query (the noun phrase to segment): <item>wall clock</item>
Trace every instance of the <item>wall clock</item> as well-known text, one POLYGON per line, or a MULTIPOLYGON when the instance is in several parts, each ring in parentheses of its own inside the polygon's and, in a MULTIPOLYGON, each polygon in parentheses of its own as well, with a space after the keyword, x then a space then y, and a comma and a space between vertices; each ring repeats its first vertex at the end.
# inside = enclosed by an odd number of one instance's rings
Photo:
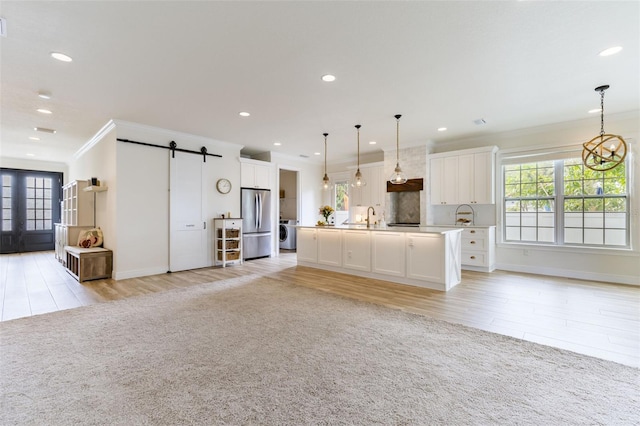
POLYGON ((220 178, 216 183, 216 188, 220 193, 225 194, 229 193, 231 189, 231 183, 228 179, 224 178, 220 178))

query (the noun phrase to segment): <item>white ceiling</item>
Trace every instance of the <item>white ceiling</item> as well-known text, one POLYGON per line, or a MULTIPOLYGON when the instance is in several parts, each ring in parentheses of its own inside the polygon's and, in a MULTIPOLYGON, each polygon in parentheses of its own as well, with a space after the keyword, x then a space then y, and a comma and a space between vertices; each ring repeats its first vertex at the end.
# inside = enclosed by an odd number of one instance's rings
POLYGON ((339 161, 356 156, 355 124, 361 124, 361 153, 395 147, 395 114, 403 114, 400 124, 400 147, 433 141, 437 143, 491 133, 586 118, 588 110, 599 106, 599 95, 592 89, 602 84, 612 85, 605 98, 605 114, 637 111, 640 104, 640 2, 573 2, 513 1, 489 2, 308 2, 148 2, 77 2, 1 1, 0 15, 7 20, 8 37, 0 37, 1 61, 1 148, 3 156, 65 162, 110 119, 119 119, 240 144, 255 152, 272 150, 296 155, 323 152, 322 132, 329 132, 329 161, 339 161), (623 52, 609 57, 597 56, 602 49, 621 44, 623 52), (57 50, 73 57, 73 63, 58 62, 48 55, 57 50), (55 136, 32 131, 35 126, 57 129, 55 136), (335 83, 322 83, 320 76, 329 73, 337 76, 335 83), (51 92, 52 100, 38 99, 37 91, 51 92), (481 127, 472 124, 474 119, 485 118, 488 124, 481 127), (38 107, 52 110, 50 117, 35 111, 38 107), (238 117, 239 111, 250 111, 251 118, 238 117), (448 132, 436 131, 443 125, 448 132))

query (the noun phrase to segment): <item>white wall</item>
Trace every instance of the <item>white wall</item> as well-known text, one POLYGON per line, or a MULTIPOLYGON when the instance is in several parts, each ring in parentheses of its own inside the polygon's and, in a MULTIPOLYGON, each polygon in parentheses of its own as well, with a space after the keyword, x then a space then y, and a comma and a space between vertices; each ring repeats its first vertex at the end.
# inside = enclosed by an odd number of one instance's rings
MULTIPOLYGON (((318 210, 322 203, 322 195, 321 186, 323 174, 323 165, 314 163, 305 159, 272 152, 270 157, 277 170, 283 169, 288 170, 298 171, 298 204, 300 207, 299 213, 297 218, 300 224, 309 225, 315 224, 319 218, 318 210)), ((279 191, 274 191, 277 197, 279 191)), ((278 202, 276 197, 275 203, 278 202)))
POLYGON ((214 216, 231 211, 237 217, 240 213, 240 165, 238 160, 242 146, 158 128, 114 120, 115 129, 101 135, 100 141, 82 149, 83 154, 70 165, 72 178, 84 179, 95 175, 109 186, 104 204, 98 203, 99 214, 98 223, 105 226, 105 247, 114 249, 114 279, 121 279, 167 272, 169 266, 169 150, 120 142, 116 138, 124 139, 166 146, 172 141, 177 142, 179 148, 199 151, 202 146, 206 147, 209 153, 222 155, 222 158, 208 156, 206 161, 211 166, 206 168, 205 183, 207 198, 205 202, 205 213, 208 224, 209 248, 213 243, 211 230, 214 216), (232 192, 224 195, 217 192, 215 188, 216 180, 223 177, 232 182, 232 192))
POLYGON ((114 251, 114 272, 118 267, 117 246, 118 236, 116 219, 117 215, 117 202, 116 198, 118 185, 116 174, 116 135, 115 124, 110 122, 90 141, 85 146, 90 148, 81 151, 70 164, 68 181, 79 180, 86 180, 92 177, 97 177, 100 181, 101 186, 107 186, 107 191, 95 193, 96 225, 102 229, 104 238, 103 246, 114 251))
POLYGON ((67 165, 62 163, 34 160, 14 158, 9 158, 0 156, 0 167, 25 170, 44 171, 59 172, 63 173, 64 183, 68 183, 68 175, 69 169, 67 165))
MULTIPOLYGON (((515 245, 502 244, 498 238, 496 257, 498 269, 603 281, 640 285, 640 191, 635 183, 640 182, 640 154, 638 144, 640 137, 640 122, 637 112, 605 117, 605 129, 607 133, 620 134, 629 142, 633 174, 629 183, 631 189, 630 202, 632 251, 599 249, 558 247, 542 247, 534 245, 515 245)), ((600 127, 599 117, 589 119, 490 135, 470 139, 434 144, 433 152, 442 152, 493 145, 497 145, 501 151, 519 149, 533 149, 543 146, 559 146, 574 145, 579 146, 599 133, 600 127)), ((496 208, 496 223, 499 237, 501 222, 498 205, 496 208)), ((500 173, 499 166, 496 173, 500 173)))

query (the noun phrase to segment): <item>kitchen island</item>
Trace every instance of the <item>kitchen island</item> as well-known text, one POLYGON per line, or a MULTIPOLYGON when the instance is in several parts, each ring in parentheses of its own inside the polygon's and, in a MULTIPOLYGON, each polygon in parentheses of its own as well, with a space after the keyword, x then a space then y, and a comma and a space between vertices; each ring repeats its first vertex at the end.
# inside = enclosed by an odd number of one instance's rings
POLYGON ((336 226, 307 226, 299 225, 297 229, 297 264, 299 265, 433 289, 448 291, 461 281, 461 229, 446 229, 430 227, 396 227, 336 226))

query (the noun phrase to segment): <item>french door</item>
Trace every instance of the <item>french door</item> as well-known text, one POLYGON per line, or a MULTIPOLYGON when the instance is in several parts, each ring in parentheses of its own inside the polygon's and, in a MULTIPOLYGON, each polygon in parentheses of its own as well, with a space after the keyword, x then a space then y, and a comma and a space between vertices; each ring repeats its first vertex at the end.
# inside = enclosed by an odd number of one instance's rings
POLYGON ((53 224, 60 221, 60 210, 62 173, 20 170, 1 168, 0 172, 2 207, 2 218, 0 224, 0 253, 12 253, 53 250, 55 240, 53 224))

